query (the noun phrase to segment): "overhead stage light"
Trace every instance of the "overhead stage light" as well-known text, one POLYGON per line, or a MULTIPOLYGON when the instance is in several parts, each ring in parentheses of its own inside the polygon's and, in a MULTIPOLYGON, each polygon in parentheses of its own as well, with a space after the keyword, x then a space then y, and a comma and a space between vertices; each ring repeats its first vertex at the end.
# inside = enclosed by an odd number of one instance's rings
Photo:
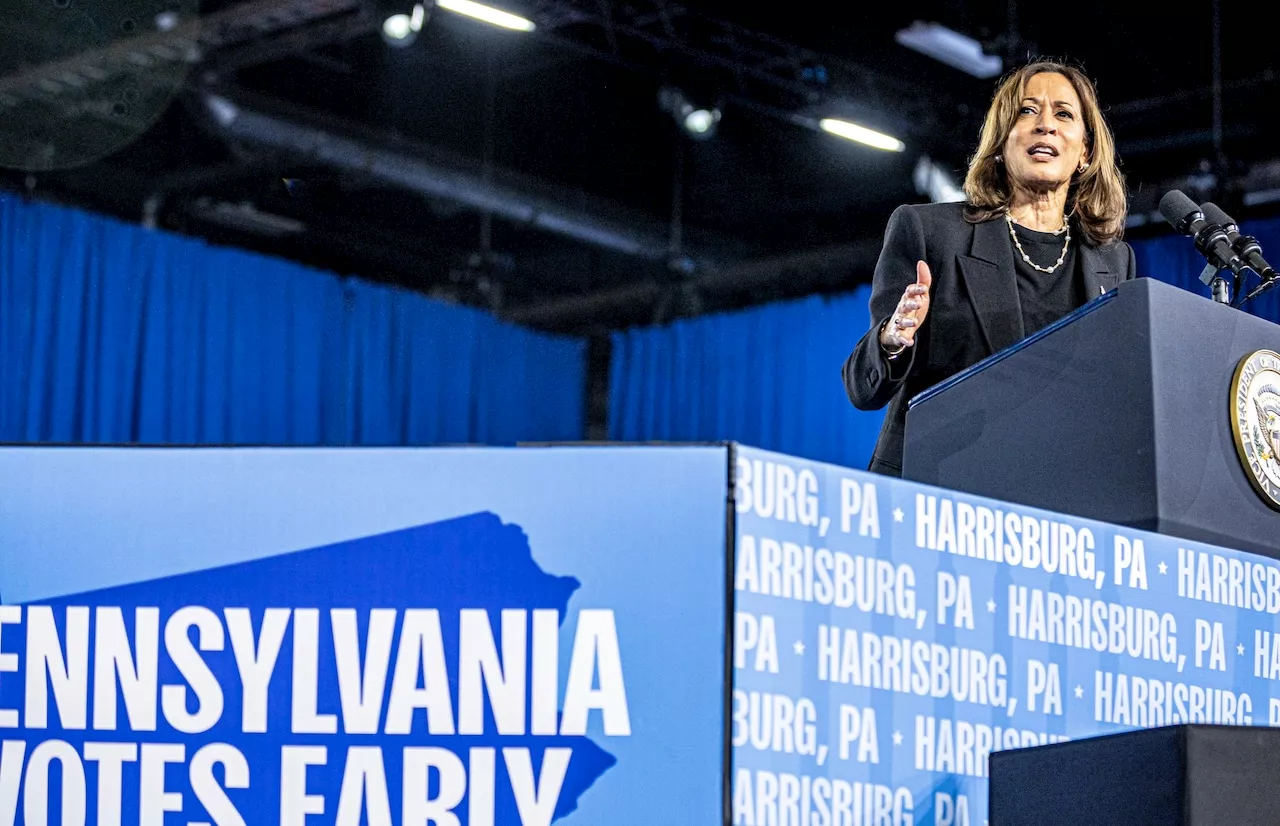
POLYGON ((536 28, 534 22, 520 16, 469 0, 437 0, 436 7, 443 9, 497 26, 517 31, 530 32, 536 28))
POLYGON ((939 24, 916 21, 909 27, 898 31, 894 39, 902 45, 975 77, 984 79, 998 76, 1003 69, 1003 60, 999 57, 985 54, 979 42, 939 24))
POLYGON ((893 137, 845 120, 830 118, 825 118, 819 121, 820 127, 826 132, 879 149, 888 151, 901 152, 906 148, 903 142, 893 137))
POLYGON ((425 23, 426 15, 424 6, 420 3, 414 5, 410 13, 399 13, 388 16, 385 20, 382 27, 382 34, 385 41, 392 46, 402 48, 412 44, 425 23))
POLYGON ((695 109, 684 115, 680 125, 693 137, 699 137, 704 138, 709 137, 713 134, 721 115, 718 109, 695 109))
POLYGON ((680 90, 665 86, 659 93, 659 101, 661 108, 672 116, 688 136, 696 140, 706 140, 714 135, 722 114, 718 107, 705 107, 695 106, 680 90))

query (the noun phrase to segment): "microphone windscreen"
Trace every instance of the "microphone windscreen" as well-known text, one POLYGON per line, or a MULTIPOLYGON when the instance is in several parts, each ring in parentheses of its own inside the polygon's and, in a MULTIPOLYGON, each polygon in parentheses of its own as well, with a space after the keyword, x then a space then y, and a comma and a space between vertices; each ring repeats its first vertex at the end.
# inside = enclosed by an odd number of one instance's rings
POLYGON ((1187 196, 1179 190, 1171 190, 1162 197, 1159 203, 1159 212, 1177 231, 1186 233, 1187 229, 1187 224, 1186 220, 1188 216, 1200 211, 1198 206, 1187 196))
POLYGON ((1211 202, 1207 202, 1199 207, 1209 223, 1215 224, 1225 228, 1229 226, 1236 226, 1236 222, 1219 207, 1215 204, 1211 202))

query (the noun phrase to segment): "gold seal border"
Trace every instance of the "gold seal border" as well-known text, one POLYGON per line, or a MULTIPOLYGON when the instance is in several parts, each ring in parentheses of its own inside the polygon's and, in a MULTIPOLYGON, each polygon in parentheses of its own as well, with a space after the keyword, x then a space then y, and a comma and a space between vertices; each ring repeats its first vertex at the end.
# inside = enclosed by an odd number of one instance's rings
POLYGON ((1255 359, 1264 356, 1271 356, 1280 362, 1280 353, 1271 350, 1263 349, 1249 353, 1241 359, 1233 373, 1229 403, 1229 417, 1232 427, 1232 435, 1239 460, 1245 475, 1261 499, 1272 509, 1280 511, 1280 501, 1264 486, 1251 467, 1242 438, 1243 424, 1238 416, 1237 401, 1241 392, 1240 381, 1243 373, 1248 364, 1255 359))

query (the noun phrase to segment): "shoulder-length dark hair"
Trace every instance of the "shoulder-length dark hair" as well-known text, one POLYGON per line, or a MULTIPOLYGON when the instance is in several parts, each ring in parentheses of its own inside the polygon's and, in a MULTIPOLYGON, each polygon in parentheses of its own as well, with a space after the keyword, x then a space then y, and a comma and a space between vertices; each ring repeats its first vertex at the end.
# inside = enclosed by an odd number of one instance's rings
POLYGON ((964 184, 968 203, 965 213, 967 221, 978 223, 1006 213, 1010 205, 1012 191, 1004 164, 998 159, 1018 117, 1027 82, 1036 74, 1056 73, 1065 77, 1073 86, 1081 102, 1085 127, 1085 171, 1074 173, 1068 194, 1068 208, 1075 217, 1082 232, 1095 244, 1107 244, 1120 239, 1124 228, 1127 206, 1123 176, 1117 165, 1114 139, 1100 109, 1094 85, 1080 69, 1054 61, 1041 60, 1011 72, 1001 82, 986 114, 978 147, 970 162, 964 184))

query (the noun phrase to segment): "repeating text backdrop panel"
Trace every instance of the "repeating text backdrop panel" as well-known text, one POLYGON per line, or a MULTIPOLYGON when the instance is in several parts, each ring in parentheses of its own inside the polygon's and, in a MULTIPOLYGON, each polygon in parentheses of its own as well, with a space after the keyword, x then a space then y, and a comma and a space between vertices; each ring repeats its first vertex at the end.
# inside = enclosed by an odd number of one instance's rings
POLYGON ((387 449, 0 449, 0 700, 0 822, 31 823, 85 806, 90 824, 115 822, 304 823, 448 823, 584 823, 719 822, 722 774, 727 448, 387 449))
POLYGON ((1268 725, 1280 724, 1280 563, 1261 557, 745 448, 736 455, 735 661, 732 715, 734 824, 828 826, 984 823, 987 818, 987 756, 991 751, 1181 722, 1268 725))

